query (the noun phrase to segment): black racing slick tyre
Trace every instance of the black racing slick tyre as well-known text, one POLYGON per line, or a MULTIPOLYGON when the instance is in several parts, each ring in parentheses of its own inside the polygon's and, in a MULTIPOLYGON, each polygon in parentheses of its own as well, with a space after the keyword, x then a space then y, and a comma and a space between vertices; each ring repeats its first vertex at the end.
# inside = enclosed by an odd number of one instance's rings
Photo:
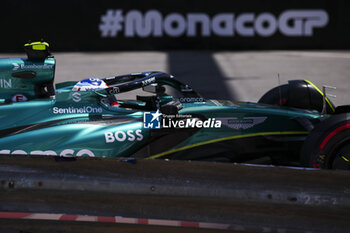
POLYGON ((324 169, 335 169, 350 170, 350 113, 342 113, 344 114, 334 115, 318 124, 311 132, 305 141, 301 151, 301 155, 300 159, 303 166, 324 169))
MULTIPOLYGON (((289 80, 288 83, 274 88, 264 94, 258 102, 259 103, 284 106, 304 109, 315 110, 322 112, 323 108, 323 94, 314 84, 307 80, 289 80)), ((326 97, 326 113, 333 113, 335 108, 332 102, 326 97)))
POLYGON ((289 90, 288 84, 284 84, 273 88, 263 95, 258 102, 259 103, 268 104, 273 105, 286 106, 288 101, 288 88, 289 90))

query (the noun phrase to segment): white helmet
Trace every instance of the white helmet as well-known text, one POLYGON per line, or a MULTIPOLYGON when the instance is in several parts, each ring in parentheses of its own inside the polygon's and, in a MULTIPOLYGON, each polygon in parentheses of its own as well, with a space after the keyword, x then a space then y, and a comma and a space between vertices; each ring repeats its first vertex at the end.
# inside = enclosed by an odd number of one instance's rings
POLYGON ((85 79, 80 81, 73 87, 72 91, 94 91, 107 88, 108 86, 104 81, 98 78, 88 78, 90 79, 85 79))

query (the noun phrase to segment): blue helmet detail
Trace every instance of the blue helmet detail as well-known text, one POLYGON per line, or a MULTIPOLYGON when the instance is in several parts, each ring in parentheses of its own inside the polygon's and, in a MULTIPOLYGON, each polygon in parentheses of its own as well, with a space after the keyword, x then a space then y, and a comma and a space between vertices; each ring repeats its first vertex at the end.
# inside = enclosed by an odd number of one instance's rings
POLYGON ((106 83, 102 80, 97 78, 88 78, 90 79, 85 79, 80 81, 74 86, 72 90, 75 91, 93 91, 107 88, 108 87, 106 83))

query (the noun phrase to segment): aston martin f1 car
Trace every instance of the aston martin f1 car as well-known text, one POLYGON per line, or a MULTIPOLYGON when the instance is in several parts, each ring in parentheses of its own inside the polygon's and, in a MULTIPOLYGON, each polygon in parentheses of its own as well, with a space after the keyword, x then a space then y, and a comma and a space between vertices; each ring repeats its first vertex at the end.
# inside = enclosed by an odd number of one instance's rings
POLYGON ((334 169, 349 169, 350 153, 350 118, 347 113, 350 109, 346 106, 335 107, 321 91, 308 80, 293 80, 269 91, 256 103, 206 99, 193 90, 190 86, 178 81, 174 76, 160 72, 148 72, 134 73, 105 78, 92 78, 74 82, 65 82, 54 85, 55 59, 48 51, 48 44, 44 42, 36 42, 24 45, 29 58, 12 58, 0 59, 0 118, 0 153, 18 155, 42 155, 72 157, 125 157, 159 159, 192 160, 287 165, 334 169), (119 98, 120 94, 138 89, 145 91, 131 100, 119 98))

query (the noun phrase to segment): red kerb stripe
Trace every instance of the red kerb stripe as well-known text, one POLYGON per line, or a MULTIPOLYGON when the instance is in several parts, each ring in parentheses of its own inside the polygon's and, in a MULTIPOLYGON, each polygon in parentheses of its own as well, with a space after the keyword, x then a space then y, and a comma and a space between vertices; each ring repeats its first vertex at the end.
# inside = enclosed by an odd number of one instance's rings
POLYGON ((148 224, 148 219, 144 219, 140 218, 138 220, 138 224, 148 224))
POLYGON ((18 219, 26 217, 31 215, 33 213, 25 213, 17 212, 19 213, 15 212, 0 212, 0 218, 13 218, 18 219))
POLYGON ((78 215, 63 215, 58 219, 60 220, 73 221, 77 219, 78 215))
POLYGON ((199 227, 199 223, 197 222, 191 222, 185 221, 181 221, 181 226, 184 227, 193 227, 198 228, 199 227))
POLYGON ((115 219, 115 217, 103 217, 99 216, 97 220, 99 222, 116 222, 115 219))

